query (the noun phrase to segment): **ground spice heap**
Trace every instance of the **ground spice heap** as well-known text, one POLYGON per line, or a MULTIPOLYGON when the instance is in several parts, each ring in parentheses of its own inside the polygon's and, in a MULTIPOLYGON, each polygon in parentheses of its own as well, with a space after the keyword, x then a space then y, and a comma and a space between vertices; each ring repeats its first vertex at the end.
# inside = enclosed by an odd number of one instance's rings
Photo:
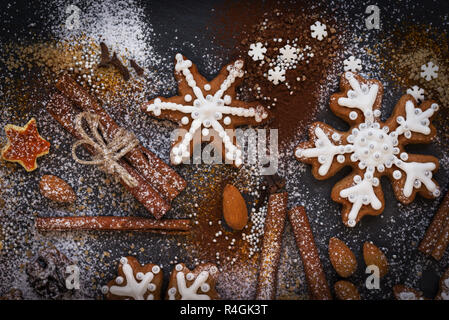
POLYGON ((311 10, 310 5, 303 3, 299 3, 280 8, 278 3, 267 2, 264 7, 263 13, 251 13, 252 8, 258 12, 254 5, 232 4, 224 11, 222 20, 224 25, 222 35, 218 38, 226 42, 226 33, 232 33, 235 39, 233 54, 244 60, 246 71, 245 78, 240 89, 242 95, 248 99, 258 99, 267 107, 274 109, 275 120, 272 126, 279 129, 280 142, 286 142, 313 117, 320 95, 319 87, 325 84, 330 67, 337 57, 337 53, 341 46, 339 39, 339 28, 334 19, 323 14, 310 14, 311 10), (327 35, 320 40, 312 36, 311 28, 317 21, 326 26, 327 35), (249 54, 251 49, 256 45, 261 46, 266 50, 263 54, 263 58, 255 61, 249 54), (276 83, 270 76, 277 67, 279 71, 285 70, 285 80, 276 83), (232 27, 241 22, 241 30, 232 27), (255 21, 254 25, 247 25, 249 21, 255 21))
POLYGON ((424 93, 425 99, 434 99, 440 102, 444 106, 449 106, 449 62, 449 47, 448 34, 439 32, 439 31, 428 26, 412 25, 401 26, 388 35, 385 35, 385 39, 376 45, 380 53, 376 55, 378 62, 385 70, 385 75, 399 85, 408 88, 415 86, 424 89, 424 93), (422 67, 427 64, 431 62, 438 67, 437 76, 428 80, 421 73, 423 72, 422 67))

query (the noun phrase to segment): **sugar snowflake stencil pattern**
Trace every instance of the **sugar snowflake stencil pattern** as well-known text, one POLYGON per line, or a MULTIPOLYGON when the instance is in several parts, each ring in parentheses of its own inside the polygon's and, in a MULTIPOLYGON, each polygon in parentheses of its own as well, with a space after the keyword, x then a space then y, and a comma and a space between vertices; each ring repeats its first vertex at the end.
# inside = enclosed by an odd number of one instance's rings
POLYGON ((263 48, 263 44, 259 42, 250 45, 250 50, 248 51, 248 55, 255 61, 263 60, 264 58, 264 56, 267 50, 264 46, 263 48))
POLYGON ((210 82, 200 75, 195 65, 181 54, 177 54, 175 58, 175 77, 178 82, 179 95, 169 98, 159 97, 142 105, 141 110, 160 119, 166 119, 178 123, 181 129, 177 138, 173 141, 170 158, 172 163, 176 165, 188 160, 193 154, 195 145, 211 141, 214 146, 214 150, 222 154, 224 159, 238 167, 243 163, 242 151, 236 142, 236 138, 233 134, 237 126, 250 125, 256 126, 265 122, 270 114, 259 102, 246 102, 236 99, 236 87, 241 81, 244 75, 243 66, 243 61, 239 60, 224 67, 217 76, 210 82))
POLYGON ((424 101, 424 93, 425 93, 424 89, 421 88, 415 85, 408 89, 407 89, 406 93, 412 95, 418 103, 424 101))
POLYGON ((394 192, 397 199, 404 204, 412 203, 417 193, 427 198, 434 198, 440 196, 440 190, 432 175, 438 168, 438 159, 429 155, 408 154, 404 148, 406 144, 421 143, 430 143, 437 133, 430 121, 439 107, 433 101, 424 101, 419 107, 411 95, 404 95, 397 104, 391 117, 385 122, 380 122, 383 87, 379 80, 368 80, 353 72, 344 72, 340 84, 342 92, 332 95, 330 105, 332 111, 351 125, 350 131, 340 132, 321 122, 313 123, 309 130, 310 140, 302 143, 295 149, 295 155, 298 160, 312 165, 312 174, 319 180, 327 179, 346 166, 351 166, 354 171, 334 186, 331 196, 333 200, 343 205, 342 215, 343 223, 353 228, 364 215, 381 215, 385 205, 380 183, 381 176, 388 176, 393 185, 394 192))
POLYGON ((361 71, 362 69, 361 60, 352 56, 351 55, 348 59, 344 60, 344 71, 349 71, 354 72, 361 71))
POLYGON ((422 65, 421 68, 422 72, 420 73, 421 77, 426 79, 427 81, 431 81, 432 79, 436 79, 438 76, 437 71, 438 73, 439 67, 435 65, 433 65, 435 64, 431 61, 426 64, 422 65))
POLYGON ((318 39, 316 40, 322 41, 328 34, 326 30, 326 25, 325 25, 318 21, 317 21, 312 25, 310 26, 311 32, 312 30, 311 35, 312 37, 318 39))
POLYGON ((285 81, 285 75, 286 71, 280 67, 278 66, 277 66, 273 69, 268 70, 268 80, 272 82, 274 85, 278 85, 280 83, 285 81))

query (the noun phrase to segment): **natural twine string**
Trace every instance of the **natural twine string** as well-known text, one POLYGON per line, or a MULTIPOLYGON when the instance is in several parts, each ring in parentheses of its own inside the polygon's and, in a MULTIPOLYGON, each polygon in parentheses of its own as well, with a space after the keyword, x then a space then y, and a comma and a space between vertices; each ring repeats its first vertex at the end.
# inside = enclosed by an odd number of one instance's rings
POLYGON ((140 143, 135 136, 135 135, 121 128, 118 130, 113 139, 107 140, 104 127, 100 122, 98 115, 87 112, 82 112, 77 115, 75 121, 75 128, 82 138, 73 144, 72 149, 72 156, 75 161, 81 164, 88 165, 98 165, 100 169, 109 174, 119 176, 129 187, 137 187, 138 181, 128 173, 128 171, 118 163, 118 160, 140 143), (92 146, 95 149, 96 153, 92 160, 81 160, 76 154, 76 150, 79 146, 84 144, 92 146), (92 138, 87 134, 82 125, 83 119, 87 122, 92 138))

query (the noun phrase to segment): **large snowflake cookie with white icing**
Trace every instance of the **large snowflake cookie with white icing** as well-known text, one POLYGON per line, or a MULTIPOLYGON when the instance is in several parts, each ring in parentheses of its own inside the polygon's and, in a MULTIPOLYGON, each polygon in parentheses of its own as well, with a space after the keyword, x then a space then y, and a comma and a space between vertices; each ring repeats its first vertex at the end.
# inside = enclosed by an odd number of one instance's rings
POLYGON ((346 225, 352 227, 365 215, 380 215, 384 209, 385 204, 380 181, 381 176, 388 176, 392 183, 395 195, 402 204, 410 204, 417 193, 427 198, 434 198, 440 195, 439 187, 432 176, 439 166, 438 159, 430 155, 410 154, 405 151, 405 145, 412 144, 430 143, 437 133, 430 121, 439 107, 435 102, 425 101, 418 106, 415 99, 409 94, 402 96, 395 108, 391 117, 384 122, 380 121, 383 90, 381 82, 377 80, 368 80, 353 72, 346 72, 342 75, 340 84, 342 92, 332 95, 329 108, 338 116, 350 124, 350 129, 344 133, 320 122, 313 123, 309 129, 310 140, 302 143, 295 149, 295 155, 298 160, 312 165, 312 172, 315 178, 321 180, 329 178, 346 166, 351 166, 354 171, 334 186, 331 196, 333 200, 343 205, 342 218, 346 225))
POLYGON ((215 284, 219 274, 217 266, 211 263, 200 264, 192 271, 186 267, 184 263, 178 263, 175 267, 171 275, 166 296, 167 300, 215 300, 220 298, 215 288, 215 284))
POLYGON ((161 289, 163 278, 163 272, 159 266, 151 263, 142 266, 137 259, 131 256, 126 257, 121 257, 118 269, 118 275, 115 279, 110 281, 107 285, 103 286, 101 290, 108 300, 126 300, 130 299, 139 300, 160 300, 161 296, 161 289))
POLYGON ((244 73, 242 60, 238 60, 225 66, 213 80, 207 81, 198 71, 197 66, 178 53, 175 58, 175 77, 178 82, 178 95, 170 98, 159 97, 143 104, 141 110, 160 119, 166 119, 177 123, 180 128, 178 137, 173 141, 170 157, 173 164, 180 164, 192 157, 194 146, 204 142, 213 142, 214 149, 221 154, 226 163, 231 163, 238 167, 242 165, 243 160, 241 147, 237 143, 233 132, 236 127, 247 125, 261 125, 269 119, 269 112, 259 102, 244 102, 236 98, 236 88, 242 80, 244 73))

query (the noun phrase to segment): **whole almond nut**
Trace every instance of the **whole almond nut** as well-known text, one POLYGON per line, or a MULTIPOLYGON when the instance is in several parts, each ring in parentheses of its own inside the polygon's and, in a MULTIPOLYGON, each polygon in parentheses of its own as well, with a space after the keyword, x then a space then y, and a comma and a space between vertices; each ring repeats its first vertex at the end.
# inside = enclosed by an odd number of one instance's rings
POLYGON ((363 248, 363 252, 364 260, 367 266, 374 265, 378 267, 379 269, 379 275, 381 278, 385 276, 387 274, 388 270, 388 261, 386 257, 382 251, 376 246, 373 244, 369 242, 365 242, 363 248))
POLYGON ((342 300, 361 300, 360 295, 357 289, 354 284, 348 281, 342 280, 337 282, 336 282, 334 286, 334 289, 337 299, 342 300))
POLYGON ((334 268, 338 274, 342 277, 348 277, 352 275, 356 271, 357 267, 357 262, 355 256, 351 250, 346 246, 346 244, 337 238, 334 237, 329 240, 329 254, 330 260, 334 268))
POLYGON ((237 188, 232 185, 228 184, 224 187, 223 196, 223 215, 226 222, 228 226, 234 230, 242 230, 246 225, 248 221, 248 216, 247 209, 245 201, 237 188))
POLYGON ((64 203, 73 203, 76 199, 76 195, 71 187, 65 181, 60 178, 53 175, 44 175, 41 179, 39 185, 40 191, 43 196, 53 201, 64 203))

